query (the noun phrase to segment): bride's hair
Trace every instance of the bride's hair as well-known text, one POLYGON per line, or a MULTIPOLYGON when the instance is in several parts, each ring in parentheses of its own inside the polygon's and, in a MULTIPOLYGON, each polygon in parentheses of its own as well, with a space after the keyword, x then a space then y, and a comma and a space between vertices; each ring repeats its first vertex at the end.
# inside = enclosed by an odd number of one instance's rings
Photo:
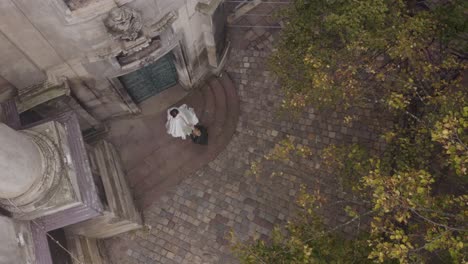
POLYGON ((174 118, 178 115, 179 111, 177 109, 173 109, 170 111, 170 115, 174 118))

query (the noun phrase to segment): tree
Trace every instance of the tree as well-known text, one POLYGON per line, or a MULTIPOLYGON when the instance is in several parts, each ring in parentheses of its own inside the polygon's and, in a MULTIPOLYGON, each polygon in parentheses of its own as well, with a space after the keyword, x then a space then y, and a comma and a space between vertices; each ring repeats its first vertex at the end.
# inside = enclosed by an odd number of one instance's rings
POLYGON ((372 262, 367 257, 370 251, 366 241, 367 236, 363 236, 353 241, 347 239, 332 230, 327 230, 324 225, 320 216, 310 209, 315 208, 320 204, 316 201, 317 195, 310 195, 302 191, 302 194, 298 204, 304 209, 295 221, 289 223, 286 227, 286 234, 279 228, 274 229, 272 233, 272 240, 268 242, 257 240, 251 244, 244 244, 236 241, 234 249, 238 255, 242 263, 249 264, 307 264, 349 263, 363 264, 372 262))
MULTIPOLYGON (((367 242, 368 258, 376 262, 397 261, 401 263, 425 262, 438 253, 454 263, 468 262, 466 244, 467 238, 468 196, 466 191, 468 162, 468 120, 467 91, 462 82, 463 74, 467 69, 467 18, 468 2, 455 0, 440 1, 366 0, 295 0, 284 13, 285 25, 276 52, 272 53, 270 66, 277 75, 285 95, 283 108, 299 111, 309 105, 319 108, 344 110, 354 107, 371 107, 393 121, 392 127, 382 127, 379 132, 386 141, 386 147, 380 153, 371 153, 365 146, 353 145, 330 146, 324 151, 323 160, 330 170, 345 183, 355 183, 350 186, 367 206, 371 223, 366 240, 355 238, 350 247, 367 242)), ((304 258, 310 248, 322 250, 315 235, 307 238, 298 235, 294 230, 312 228, 314 232, 323 233, 326 227, 309 224, 304 220, 287 227, 289 233, 278 246, 277 242, 247 246, 239 251, 244 260, 258 252, 277 254, 279 249, 304 258), (290 240, 302 243, 291 244, 290 240)), ((320 258, 310 253, 308 261, 299 262, 295 260, 269 263, 320 263, 320 258)), ((347 207, 352 219, 362 216, 347 207)), ((334 250, 331 243, 325 243, 330 251, 334 250)), ((339 235, 332 232, 333 240, 339 235)), ((316 200, 312 194, 309 199, 316 200)))

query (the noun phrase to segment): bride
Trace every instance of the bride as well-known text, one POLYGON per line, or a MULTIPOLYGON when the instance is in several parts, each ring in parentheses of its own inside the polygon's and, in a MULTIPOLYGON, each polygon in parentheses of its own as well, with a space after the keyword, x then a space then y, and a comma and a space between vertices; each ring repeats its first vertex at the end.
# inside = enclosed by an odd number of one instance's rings
POLYGON ((194 108, 189 108, 185 103, 179 107, 174 107, 167 110, 167 118, 166 127, 167 133, 175 137, 180 137, 185 140, 187 136, 191 134, 195 126, 199 121, 193 109, 194 108))

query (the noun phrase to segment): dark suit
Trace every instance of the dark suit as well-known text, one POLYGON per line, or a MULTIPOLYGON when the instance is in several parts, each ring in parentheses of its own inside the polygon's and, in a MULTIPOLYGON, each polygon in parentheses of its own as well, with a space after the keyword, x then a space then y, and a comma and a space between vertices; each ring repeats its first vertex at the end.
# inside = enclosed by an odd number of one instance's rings
POLYGON ((203 145, 207 145, 208 143, 208 135, 207 128, 201 125, 195 125, 195 128, 199 129, 201 133, 200 136, 197 136, 192 133, 190 136, 193 142, 197 144, 203 145))

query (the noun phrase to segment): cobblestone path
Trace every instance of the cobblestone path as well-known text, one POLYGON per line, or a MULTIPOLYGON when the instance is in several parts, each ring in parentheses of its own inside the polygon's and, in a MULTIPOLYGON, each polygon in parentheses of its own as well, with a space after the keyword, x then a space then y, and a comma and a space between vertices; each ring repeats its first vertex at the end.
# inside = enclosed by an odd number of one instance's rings
MULTIPOLYGON (((274 77, 266 68, 266 61, 274 40, 274 33, 263 30, 234 32, 236 39, 243 38, 239 45, 233 44, 226 69, 236 85, 241 104, 241 112, 235 135, 227 147, 217 158, 202 169, 187 178, 174 190, 164 196, 143 212, 145 221, 152 228, 116 237, 104 242, 114 264, 159 263, 172 263, 183 264, 212 263, 229 264, 238 262, 230 250, 228 236, 231 229, 242 241, 255 237, 268 237, 274 225, 283 224, 298 210, 294 203, 300 185, 304 183, 319 189, 331 200, 337 197, 343 197, 333 178, 320 170, 319 154, 322 148, 330 143, 351 142, 371 143, 375 141, 372 137, 373 123, 370 110, 354 111, 363 118, 357 123, 345 125, 341 123, 342 114, 337 113, 318 113, 309 108, 297 119, 281 118, 277 113, 281 100, 279 89, 274 77), (291 135, 297 142, 310 147, 313 153, 313 158, 296 164, 282 165, 271 163, 265 163, 264 172, 258 178, 249 174, 250 162, 259 160, 272 149, 279 140, 283 139, 287 135, 291 135), (272 171, 283 171, 281 175, 269 176, 272 171)), ((323 212, 331 225, 342 223, 345 219, 341 209, 337 206, 323 212)))

